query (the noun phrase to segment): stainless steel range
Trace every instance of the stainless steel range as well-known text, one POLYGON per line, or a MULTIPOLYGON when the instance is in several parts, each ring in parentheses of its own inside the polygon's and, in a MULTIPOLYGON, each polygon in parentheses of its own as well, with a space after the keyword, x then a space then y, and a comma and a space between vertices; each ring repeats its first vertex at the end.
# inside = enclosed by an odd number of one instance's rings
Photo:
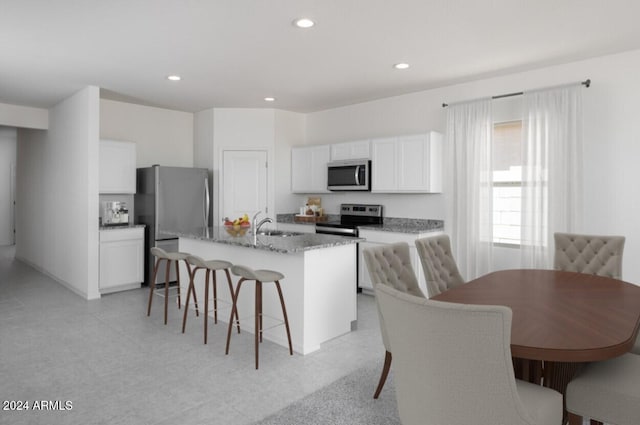
POLYGON ((383 205, 357 204, 341 204, 340 213, 340 221, 334 221, 320 222, 316 223, 316 233, 329 234, 356 237, 358 236, 358 226, 367 225, 383 225, 383 205))
MULTIPOLYGON (((341 204, 339 221, 334 221, 320 222, 316 223, 316 233, 321 234, 329 234, 350 237, 359 237, 358 227, 363 225, 372 226, 383 225, 383 205, 359 204, 341 204)), ((357 292, 363 291, 358 287, 359 277, 359 245, 356 252, 356 277, 357 275, 356 286, 357 292)))

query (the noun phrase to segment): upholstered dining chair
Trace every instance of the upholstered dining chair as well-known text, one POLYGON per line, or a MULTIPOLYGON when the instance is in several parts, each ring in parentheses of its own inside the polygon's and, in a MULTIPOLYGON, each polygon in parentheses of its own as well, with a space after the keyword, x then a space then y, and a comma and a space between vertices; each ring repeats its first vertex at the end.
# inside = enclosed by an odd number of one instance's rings
MULTIPOLYGON (((373 283, 374 288, 379 285, 387 285, 406 293, 420 297, 425 298, 420 288, 414 271, 411 265, 409 246, 406 242, 401 242, 373 248, 364 249, 363 254, 371 280, 373 283)), ((392 360, 392 354, 390 350, 386 333, 381 316, 379 314, 380 324, 380 329, 385 350, 385 359, 383 368, 378 385, 374 394, 374 399, 378 398, 381 391, 385 384, 392 360)))
POLYGON ((566 407, 569 414, 569 425, 581 425, 584 418, 589 418, 592 425, 607 423, 619 425, 637 425, 640 421, 640 355, 629 353, 622 356, 606 361, 590 363, 568 384, 566 392, 566 407))
MULTIPOLYGON (((593 274, 622 280, 622 263, 625 237, 621 236, 584 235, 558 232, 554 234, 555 244, 554 269, 559 270, 593 274)), ((640 354, 640 338, 638 338, 631 351, 636 354, 640 354)))
POLYGON ((395 382, 399 415, 403 425, 434 424, 461 425, 493 425, 498 424, 521 425, 560 425, 563 417, 563 400, 561 394, 551 389, 515 379, 510 350, 512 311, 506 306, 467 305, 430 300, 404 293, 385 285, 378 285, 374 288, 394 359, 395 382))
POLYGON ((415 241, 416 246, 421 262, 425 276, 429 298, 433 297, 447 290, 465 283, 459 271, 452 253, 450 240, 448 235, 444 234, 422 238, 415 241))
POLYGON ((559 270, 593 274, 618 279, 622 279, 622 262, 625 240, 624 236, 612 236, 586 235, 558 232, 554 234, 555 244, 554 269, 559 270))

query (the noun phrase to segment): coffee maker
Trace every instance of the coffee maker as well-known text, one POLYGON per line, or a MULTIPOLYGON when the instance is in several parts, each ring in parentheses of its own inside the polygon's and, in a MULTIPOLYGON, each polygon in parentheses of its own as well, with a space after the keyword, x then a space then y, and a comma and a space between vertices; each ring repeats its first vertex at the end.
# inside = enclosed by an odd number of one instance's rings
POLYGON ((111 202, 103 202, 103 209, 102 222, 103 226, 125 226, 129 224, 129 217, 128 210, 124 202, 113 201, 111 202))

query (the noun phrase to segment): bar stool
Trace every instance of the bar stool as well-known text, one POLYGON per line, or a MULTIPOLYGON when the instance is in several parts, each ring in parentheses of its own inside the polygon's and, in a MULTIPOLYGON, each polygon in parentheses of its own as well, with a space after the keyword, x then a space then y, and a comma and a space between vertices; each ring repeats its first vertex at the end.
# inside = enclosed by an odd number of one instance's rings
POLYGON ((262 305, 262 283, 267 282, 274 282, 276 286, 278 293, 282 310, 288 341, 290 355, 293 355, 292 345, 289 325, 284 300, 279 281, 284 278, 284 275, 276 271, 268 270, 254 270, 248 267, 240 265, 235 265, 231 267, 231 271, 234 275, 242 277, 238 282, 233 301, 233 305, 229 323, 227 338, 226 350, 225 355, 229 352, 230 339, 234 314, 237 319, 237 302, 240 292, 241 286, 244 281, 255 281, 255 326, 254 330, 255 338, 255 368, 258 369, 259 365, 259 345, 262 341, 263 324, 262 305))
MULTIPOLYGON (((214 314, 214 323, 217 323, 218 304, 217 295, 217 284, 216 271, 220 270, 224 270, 226 274, 230 292, 233 300, 233 295, 234 291, 229 270, 233 263, 221 260, 212 260, 206 261, 199 256, 191 255, 186 256, 186 262, 195 267, 190 270, 190 279, 182 325, 182 332, 184 334, 187 320, 187 314, 190 298, 190 294, 193 293, 195 298, 195 288, 194 283, 195 279, 195 275, 198 270, 206 270, 205 281, 205 292, 204 329, 204 344, 207 344, 208 330, 208 319, 209 291, 210 275, 213 274, 213 292, 214 314)), ((240 330, 239 320, 236 312, 238 334, 240 330)))
MULTIPOLYGON (((156 278, 160 263, 164 260, 166 262, 164 294, 164 324, 167 325, 167 316, 169 292, 170 266, 173 261, 175 264, 177 287, 178 308, 180 309, 181 302, 180 289, 180 283, 179 262, 184 260, 190 275, 190 266, 186 259, 189 254, 177 252, 167 252, 161 248, 156 247, 152 247, 150 251, 152 255, 156 257, 152 278, 149 284, 150 289, 147 316, 150 316, 156 278)), ((194 300, 196 308, 196 315, 199 315, 196 296, 194 291, 194 300)))

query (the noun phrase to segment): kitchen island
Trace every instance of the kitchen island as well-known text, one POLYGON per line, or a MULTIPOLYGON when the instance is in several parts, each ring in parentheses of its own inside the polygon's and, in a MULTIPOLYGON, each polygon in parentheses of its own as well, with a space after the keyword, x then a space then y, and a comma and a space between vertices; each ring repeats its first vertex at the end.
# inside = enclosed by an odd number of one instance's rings
MULTIPOLYGON (((210 227, 178 232, 162 230, 167 233, 179 236, 179 250, 201 257, 206 260, 223 260, 257 269, 269 269, 279 271, 286 276, 281 282, 289 321, 294 351, 304 355, 319 349, 322 343, 351 331, 357 321, 356 290, 356 245, 361 239, 327 235, 310 234, 276 235, 254 235, 250 230, 243 235, 230 235, 225 227, 210 227)), ((269 327, 283 319, 275 285, 265 284, 263 291, 263 337, 287 348, 286 333, 283 326, 269 327)), ((247 283, 237 299, 242 331, 254 332, 252 316, 254 312, 254 285, 247 283)), ((218 300, 231 300, 224 273, 218 273, 218 300)), ((204 272, 198 272, 195 285, 200 306, 204 306, 204 272)), ((219 305, 218 319, 228 324, 230 312, 230 303, 226 309, 219 305)), ((181 290, 185 301, 188 279, 183 278, 181 290)), ((182 265, 181 276, 187 276, 186 268, 182 265)), ((232 276, 235 289, 239 277, 232 276)), ((189 320, 201 320, 190 314, 189 320)))

